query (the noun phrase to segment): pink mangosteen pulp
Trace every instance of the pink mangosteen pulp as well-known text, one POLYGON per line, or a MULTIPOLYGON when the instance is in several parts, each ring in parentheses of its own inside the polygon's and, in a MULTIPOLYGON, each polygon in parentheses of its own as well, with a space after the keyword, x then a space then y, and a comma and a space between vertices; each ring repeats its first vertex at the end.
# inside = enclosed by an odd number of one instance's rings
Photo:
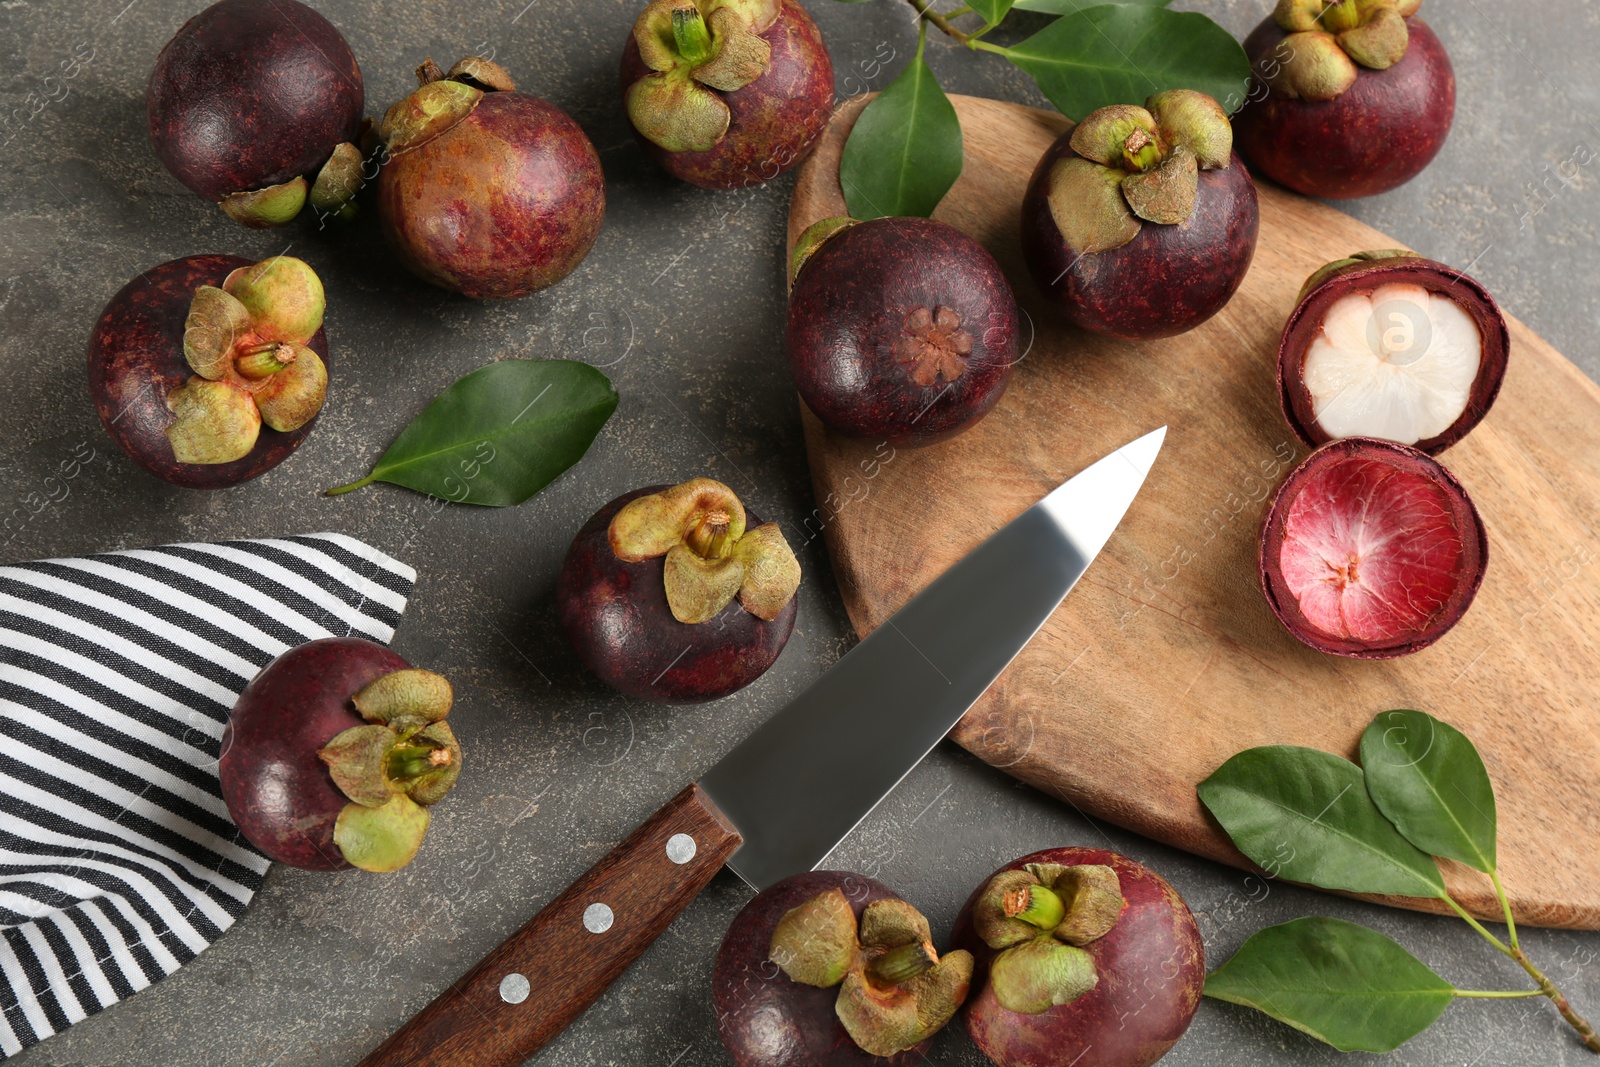
POLYGON ((1165 1055, 1184 1034, 1200 1003, 1205 977, 1203 942, 1192 914, 1173 886, 1149 868, 1117 853, 1101 849, 1059 848, 1033 853, 1001 868, 971 895, 958 918, 951 942, 972 952, 977 961, 975 988, 963 1011, 968 1032, 981 1051, 998 1067, 1147 1067, 1165 1055))
POLYGON ((670 175, 708 189, 733 189, 762 183, 787 171, 803 159, 831 116, 834 89, 832 64, 819 31, 798 0, 653 0, 639 16, 622 55, 621 78, 628 117, 642 146, 670 175))
POLYGON ((361 73, 347 42, 331 22, 298 0, 220 0, 187 21, 161 51, 146 90, 147 127, 157 155, 177 180, 249 227, 270 227, 291 221, 308 202, 319 212, 347 215, 355 210, 350 202, 361 183, 361 154, 356 143, 361 128, 364 97, 361 73))
POLYGON ((790 264, 793 276, 783 344, 797 390, 813 414, 840 434, 903 446, 925 445, 949 438, 975 424, 1000 400, 1019 357, 1019 311, 1010 286, 992 255, 974 239, 950 225, 929 219, 894 217, 861 222, 846 218, 826 218, 807 229, 796 243, 790 264))
POLYGON ((549 102, 518 92, 505 68, 482 57, 467 57, 445 72, 429 58, 417 71, 420 88, 388 110, 379 129, 385 153, 378 179, 378 210, 383 231, 401 261, 416 275, 435 285, 475 298, 511 298, 531 294, 561 281, 583 261, 599 235, 605 208, 605 186, 599 158, 587 135, 570 117, 549 102))
POLYGON ((1199 92, 1179 89, 1157 93, 1140 106, 1116 104, 1093 112, 1055 142, 1038 163, 1023 199, 1020 243, 1035 284, 1079 327, 1118 338, 1146 340, 1186 332, 1216 314, 1236 292, 1253 258, 1259 225, 1257 194, 1251 177, 1232 149, 1233 133, 1226 112, 1213 98, 1199 92))
POLYGON ((1422 451, 1388 441, 1354 437, 1329 442, 1315 451, 1287 476, 1268 507, 1260 540, 1260 581, 1270 609, 1296 639, 1320 652, 1356 658, 1385 659, 1417 652, 1441 638, 1466 613, 1484 577, 1489 554, 1485 528, 1463 485, 1447 470, 1422 451))
POLYGON ((258 476, 285 460, 309 434, 325 399, 328 383, 323 286, 314 271, 302 260, 280 255, 256 263, 234 256, 199 254, 151 268, 124 286, 103 309, 87 344, 90 395, 109 436, 142 468, 170 483, 189 488, 222 488, 258 476))
POLYGON ((751 683, 773 664, 794 629, 801 568, 776 523, 761 523, 726 485, 701 477, 678 485, 641 488, 611 501, 590 518, 571 543, 555 589, 560 622, 581 662, 603 681, 632 696, 672 703, 699 702, 723 697, 751 683))
POLYGON ((1280 0, 1275 10, 1243 42, 1255 74, 1249 99, 1234 119, 1241 152, 1254 169, 1281 184, 1306 195, 1330 198, 1365 197, 1397 188, 1422 171, 1441 149, 1451 126, 1455 103, 1455 81, 1449 57, 1435 33, 1415 14, 1422 0, 1280 0))
POLYGON ((712 975, 713 1004, 723 1044, 737 1067, 909 1067, 925 1063, 928 1039, 948 1022, 967 996, 973 972, 972 955, 960 950, 937 954, 926 918, 882 884, 859 874, 815 870, 790 877, 757 894, 737 915, 717 952, 712 975))
POLYGON ((397 654, 371 641, 348 637, 315 640, 287 650, 266 666, 239 695, 222 739, 219 772, 227 810, 247 840, 274 861, 307 870, 361 869, 382 872, 403 868, 417 854, 430 821, 429 808, 450 793, 461 770, 461 749, 445 719, 454 700, 450 683, 438 674, 413 668, 397 654))

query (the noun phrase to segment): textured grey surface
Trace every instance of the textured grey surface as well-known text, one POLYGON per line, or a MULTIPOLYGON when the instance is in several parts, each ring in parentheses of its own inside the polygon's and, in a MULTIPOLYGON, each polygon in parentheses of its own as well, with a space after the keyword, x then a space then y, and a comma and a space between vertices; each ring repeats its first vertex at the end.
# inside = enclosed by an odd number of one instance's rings
MULTIPOLYGON (((565 107, 596 141, 608 176, 609 216, 595 251, 569 281, 532 299, 477 306, 399 274, 368 224, 340 234, 244 231, 178 186, 157 163, 144 134, 143 87, 157 51, 201 0, 0 0, 0 368, 0 515, 7 515, 0 562, 174 540, 337 530, 367 539, 419 568, 421 579, 395 646, 413 661, 449 674, 462 697, 452 720, 468 747, 469 768, 416 862, 398 876, 316 875, 275 867, 249 913, 214 947, 174 977, 19 1057, 23 1065, 351 1064, 759 721, 833 662, 852 641, 820 541, 799 546, 807 573, 797 633, 776 668, 749 689, 713 705, 669 710, 618 699, 580 671, 554 626, 552 583, 568 538, 590 511, 630 487, 706 474, 728 481, 762 514, 793 522, 813 508, 794 399, 777 344, 784 302, 781 259, 788 181, 737 194, 707 194, 667 180, 632 145, 619 105, 614 63, 640 0, 317 0, 350 41, 366 73, 369 111, 378 112, 407 88, 415 62, 492 49, 527 90, 565 107), (287 249, 313 263, 327 283, 337 380, 320 428, 292 461, 247 486, 207 496, 169 488, 140 472, 109 444, 85 396, 81 347, 100 306, 140 268, 207 250, 259 257, 287 249), (467 370, 512 355, 576 357, 607 367, 624 399, 584 464, 518 509, 431 511, 421 497, 386 486, 331 500, 318 490, 356 477, 430 397, 467 370), (98 451, 64 500, 34 515, 27 496, 82 441, 98 451), (82 56, 71 81, 43 82, 82 56), (38 113, 30 93, 58 96, 38 113)), ((1552 177, 1577 148, 1600 146, 1600 86, 1592 54, 1600 7, 1589 0, 1528 5, 1431 2, 1426 13, 1453 55, 1460 84, 1456 126, 1438 161, 1409 187, 1347 209, 1426 254, 1471 270, 1516 313, 1592 375, 1600 373, 1599 195, 1592 165, 1552 177)), ((1461 987, 1521 988, 1520 973, 1456 921, 1394 912, 1281 886, 1264 895, 1241 875, 1086 820, 945 744, 836 852, 833 862, 891 882, 946 928, 967 891, 996 864, 1041 846, 1107 843, 1163 871, 1197 911, 1213 963, 1226 958, 1253 929, 1311 911, 1354 918, 1390 932, 1461 987)), ((749 890, 724 873, 632 971, 534 1062, 561 1067, 726 1065, 708 1006, 712 951, 749 890)), ((1591 1063, 1543 1001, 1456 1004, 1437 1027, 1387 1059, 1395 1065, 1542 1065, 1591 1063)), ((1257 1014, 1207 1002, 1167 1064, 1345 1063, 1338 1055, 1257 1014)), ((873 87, 860 71, 884 42, 904 60, 916 40, 907 4, 808 2, 829 40, 843 94, 873 87)), ((1040 103, 1030 80, 1003 62, 931 39, 929 58, 948 90, 1040 103)), ((1581 1005, 1600 1013, 1596 935, 1527 931, 1524 942, 1581 1005)), ((930 1063, 978 1067, 982 1059, 957 1027, 938 1039, 930 1063)), ((1265 2, 1193 3, 1242 35, 1265 2)))

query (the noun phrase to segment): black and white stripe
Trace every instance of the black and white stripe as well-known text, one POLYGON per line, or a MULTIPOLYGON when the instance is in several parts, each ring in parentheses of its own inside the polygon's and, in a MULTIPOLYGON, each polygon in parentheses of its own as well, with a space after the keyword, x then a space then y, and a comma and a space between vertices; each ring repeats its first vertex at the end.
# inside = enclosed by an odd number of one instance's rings
POLYGON ((0 567, 0 1060, 162 979, 211 944, 240 916, 261 883, 269 862, 239 835, 222 801, 215 771, 222 731, 237 694, 262 666, 289 647, 318 637, 356 635, 387 643, 403 612, 416 575, 411 569, 363 543, 336 533, 278 539, 178 545, 0 567))

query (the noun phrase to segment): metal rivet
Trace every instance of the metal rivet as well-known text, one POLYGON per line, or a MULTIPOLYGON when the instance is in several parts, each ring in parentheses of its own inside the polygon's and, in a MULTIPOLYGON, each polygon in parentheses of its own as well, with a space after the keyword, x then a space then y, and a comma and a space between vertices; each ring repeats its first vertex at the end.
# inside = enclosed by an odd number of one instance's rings
POLYGON ((588 906, 583 913, 583 924, 586 930, 595 934, 603 933, 610 929, 614 920, 614 912, 606 904, 597 902, 588 906))
POLYGON ((521 973, 513 972, 504 976, 499 985, 499 994, 502 1000, 510 1004, 519 1004, 526 1000, 530 994, 531 988, 529 980, 521 973))
POLYGON ((671 836, 667 842, 665 849, 667 857, 675 864, 682 865, 693 859, 697 851, 697 846, 693 837, 685 833, 678 833, 671 836))

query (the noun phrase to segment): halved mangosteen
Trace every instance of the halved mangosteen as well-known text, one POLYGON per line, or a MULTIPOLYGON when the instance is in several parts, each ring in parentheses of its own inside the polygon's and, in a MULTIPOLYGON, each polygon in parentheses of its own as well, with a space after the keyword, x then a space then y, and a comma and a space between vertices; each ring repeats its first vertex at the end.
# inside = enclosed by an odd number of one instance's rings
POLYGON ((1466 613, 1483 579, 1489 551, 1484 526, 1465 488, 1447 469, 1418 449, 1372 438, 1350 438, 1322 445, 1286 477, 1268 509, 1261 536, 1259 561, 1262 589, 1274 614, 1297 640, 1321 652, 1355 658, 1386 659, 1417 652, 1441 638, 1466 613))
POLYGON ((1459 440, 1484 418, 1498 393, 1506 370, 1510 344, 1506 321, 1492 297, 1477 281, 1460 272, 1405 250, 1364 251, 1326 265, 1309 277, 1282 334, 1278 355, 1278 379, 1283 413, 1298 436, 1309 445, 1358 436, 1390 440, 1435 455, 1459 440))

